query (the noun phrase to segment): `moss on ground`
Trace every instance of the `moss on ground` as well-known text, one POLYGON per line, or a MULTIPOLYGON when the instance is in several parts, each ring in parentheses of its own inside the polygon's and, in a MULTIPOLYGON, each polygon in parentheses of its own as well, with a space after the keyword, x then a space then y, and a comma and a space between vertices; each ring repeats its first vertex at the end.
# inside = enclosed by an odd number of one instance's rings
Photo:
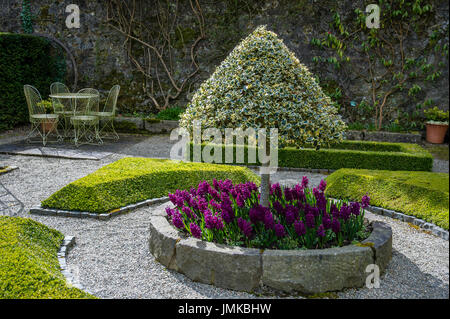
POLYGON ((28 218, 0 216, 0 249, 1 253, 0 264, 0 299, 30 299, 95 298, 80 289, 67 286, 65 278, 60 271, 57 256, 57 252, 64 237, 60 232, 49 228, 28 218))
POLYGON ((327 185, 326 192, 328 196, 342 199, 355 200, 360 200, 363 195, 368 194, 371 199, 371 205, 393 210, 417 217, 449 230, 449 175, 444 173, 400 171, 395 171, 356 169, 341 169, 326 177, 327 185))
POLYGON ((86 211, 96 213, 105 213, 124 206, 152 198, 167 196, 169 192, 173 192, 177 189, 189 189, 198 185, 201 181, 206 180, 211 183, 214 178, 218 180, 231 179, 234 183, 243 183, 249 181, 259 184, 259 177, 248 168, 235 166, 198 163, 179 162, 168 160, 144 158, 124 158, 106 166, 87 176, 67 185, 42 202, 43 207, 77 211, 86 211))

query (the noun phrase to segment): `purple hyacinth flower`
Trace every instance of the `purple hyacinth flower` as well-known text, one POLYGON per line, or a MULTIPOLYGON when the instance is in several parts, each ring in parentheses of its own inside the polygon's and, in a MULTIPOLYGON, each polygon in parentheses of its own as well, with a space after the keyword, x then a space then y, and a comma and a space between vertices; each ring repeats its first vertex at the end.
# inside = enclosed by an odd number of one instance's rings
POLYGON ((325 181, 322 179, 318 187, 318 189, 322 192, 324 192, 326 188, 327 184, 326 181, 325 181))
POLYGON ((215 225, 214 220, 212 214, 210 210, 206 210, 208 211, 205 211, 204 216, 205 226, 207 229, 211 229, 215 228, 215 225))
POLYGON ((325 213, 323 216, 322 223, 325 229, 330 229, 332 225, 331 225, 332 223, 330 218, 328 214, 325 213))
POLYGON ((284 190, 285 197, 286 201, 290 202, 294 199, 293 196, 291 188, 287 187, 285 187, 284 190))
POLYGON ((320 224, 317 231, 317 235, 320 237, 324 237, 325 236, 325 232, 324 227, 321 223, 321 226, 320 224))
POLYGON ((273 207, 277 213, 279 215, 283 216, 284 214, 284 209, 283 205, 279 202, 278 201, 274 201, 273 203, 273 207))
POLYGON ((301 187, 303 188, 307 188, 308 186, 309 181, 307 177, 305 176, 302 177, 301 187))
POLYGON ((192 218, 192 216, 193 218, 192 211, 189 207, 185 206, 182 209, 183 213, 187 215, 186 216, 189 218, 192 218))
POLYGON ((252 223, 256 223, 262 221, 264 221, 265 214, 265 210, 263 206, 259 205, 258 206, 252 207, 249 212, 249 216, 252 223))
POLYGON ((276 183, 272 185, 271 184, 270 195, 274 195, 276 198, 281 199, 282 196, 282 192, 281 187, 279 183, 276 183))
POLYGON ((275 223, 274 220, 272 213, 268 212, 265 214, 264 221, 265 229, 269 230, 274 228, 275 223))
POLYGON ((274 227, 275 233, 277 237, 284 237, 286 234, 284 226, 280 224, 276 224, 274 227))
POLYGON ((291 205, 286 205, 286 211, 285 215, 286 217, 286 221, 290 224, 291 224, 297 219, 299 214, 299 208, 291 205))
POLYGON ((180 229, 184 228, 184 225, 181 214, 177 211, 172 215, 172 222, 173 224, 176 228, 180 229))
POLYGON ((200 228, 197 224, 193 223, 189 223, 191 224, 189 225, 192 236, 199 239, 202 237, 202 233, 200 228))
POLYGON ((332 203, 330 209, 330 213, 333 218, 339 218, 339 210, 335 204, 336 203, 332 203))
POLYGON ((310 228, 314 228, 315 226, 315 218, 313 214, 309 213, 305 215, 305 222, 307 227, 310 228))
POLYGON ((351 214, 354 214, 352 215, 358 216, 360 213, 360 204, 357 202, 352 202, 350 208, 351 214))
POLYGON ((362 204, 363 209, 367 208, 370 204, 370 197, 366 195, 365 194, 362 198, 361 204, 362 204))
POLYGON ((241 195, 239 193, 236 198, 236 203, 238 207, 244 207, 245 203, 241 195))
POLYGON ((301 221, 297 221, 299 220, 295 221, 294 226, 295 232, 296 232, 298 236, 302 236, 306 233, 306 229, 304 223, 301 221))
POLYGON ((344 219, 346 221, 350 216, 350 207, 349 207, 345 204, 341 207, 340 212, 340 218, 344 219))
POLYGON ((338 219, 336 218, 334 218, 332 222, 331 228, 334 233, 336 233, 340 232, 340 223, 338 219))
POLYGON ((167 214, 170 218, 172 215, 173 215, 174 211, 172 208, 168 207, 167 206, 165 210, 167 214))
POLYGON ((250 237, 252 232, 252 227, 251 223, 241 218, 238 218, 237 222, 238 226, 239 227, 246 237, 250 237))

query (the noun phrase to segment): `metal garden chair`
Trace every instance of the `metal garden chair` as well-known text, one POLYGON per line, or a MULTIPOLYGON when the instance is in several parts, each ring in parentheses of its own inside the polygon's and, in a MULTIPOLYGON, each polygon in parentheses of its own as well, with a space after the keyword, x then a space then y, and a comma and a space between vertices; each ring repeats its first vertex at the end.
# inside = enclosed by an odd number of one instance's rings
POLYGON ((31 142, 31 137, 37 133, 42 139, 42 142, 45 147, 49 135, 54 132, 56 133, 58 142, 62 140, 62 137, 59 133, 57 127, 59 118, 58 114, 46 114, 44 107, 39 105, 42 100, 41 96, 38 90, 34 87, 30 85, 24 85, 24 92, 26 99, 28 107, 29 115, 29 119, 32 127, 26 139, 29 142, 31 142), (50 123, 50 129, 45 129, 45 126, 50 123))
POLYGON ((119 137, 114 127, 114 120, 116 113, 116 109, 117 101, 120 89, 120 85, 114 85, 110 90, 106 101, 103 110, 99 112, 98 111, 93 113, 99 117, 101 126, 100 130, 100 134, 101 138, 112 138, 118 141, 119 137))
MULTIPOLYGON (((52 98, 53 104, 54 112, 60 116, 60 120, 61 119, 65 120, 59 122, 63 124, 64 133, 65 137, 69 131, 70 133, 70 118, 73 114, 73 104, 71 99, 62 99, 52 98)), ((70 93, 69 88, 64 84, 59 82, 55 82, 51 84, 50 89, 51 94, 70 93)))
POLYGON ((82 89, 76 94, 85 94, 89 96, 85 98, 78 97, 75 101, 75 104, 73 116, 70 117, 70 122, 74 129, 74 142, 76 146, 83 144, 102 144, 103 142, 100 137, 99 132, 99 117, 92 113, 98 112, 98 107, 99 93, 96 89, 87 88, 86 89, 82 89))

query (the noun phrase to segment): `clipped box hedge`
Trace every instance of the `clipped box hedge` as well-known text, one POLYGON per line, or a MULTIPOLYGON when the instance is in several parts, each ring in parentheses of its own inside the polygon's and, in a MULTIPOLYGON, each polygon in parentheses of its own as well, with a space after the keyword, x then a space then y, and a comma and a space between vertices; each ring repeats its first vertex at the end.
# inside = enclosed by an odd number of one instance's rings
POLYGON ((327 184, 326 192, 328 196, 341 199, 357 200, 367 193, 371 199, 371 205, 393 210, 414 216, 437 225, 448 230, 449 228, 449 174, 445 173, 398 171, 369 170, 347 169, 340 169, 328 176, 326 180, 327 184))
POLYGON ((23 90, 23 84, 29 84, 35 86, 40 92, 44 99, 49 92, 51 83, 56 81, 63 82, 66 71, 64 56, 59 48, 54 48, 48 39, 34 35, 5 33, 0 33, 0 131, 12 128, 21 124, 28 123, 28 112, 27 105, 23 90))
POLYGON ((189 189, 198 185, 201 181, 205 180, 211 183, 214 178, 218 180, 230 179, 235 183, 240 183, 251 181, 259 184, 259 177, 248 168, 235 166, 198 163, 180 162, 162 159, 140 158, 124 158, 103 167, 93 173, 71 183, 55 193, 41 203, 42 207, 76 211, 83 211, 97 213, 106 213, 121 207, 148 199, 167 196, 169 192, 173 192, 178 189, 189 189))
MULTIPOLYGON (((392 170, 427 171, 431 171, 433 164, 433 156, 417 144, 380 142, 360 141, 345 141, 327 148, 322 148, 318 150, 308 148, 300 149, 289 147, 279 149, 278 156, 278 167, 320 169, 331 169, 350 168, 392 170)), ((219 145, 222 149, 222 159, 225 164, 225 151, 227 147, 232 147, 234 154, 234 164, 251 165, 260 165, 259 161, 256 163, 248 163, 249 146, 231 146, 219 145), (244 157, 245 163, 235 163, 236 159, 236 150, 244 148, 244 157)), ((194 145, 190 142, 190 160, 193 160, 193 153, 194 145)), ((202 150, 207 144, 205 143, 201 145, 202 150)))
POLYGON ((68 286, 64 277, 59 268, 57 252, 64 237, 61 233, 35 221, 27 218, 0 216, 0 299, 31 299, 92 298, 95 297, 77 288, 68 286))

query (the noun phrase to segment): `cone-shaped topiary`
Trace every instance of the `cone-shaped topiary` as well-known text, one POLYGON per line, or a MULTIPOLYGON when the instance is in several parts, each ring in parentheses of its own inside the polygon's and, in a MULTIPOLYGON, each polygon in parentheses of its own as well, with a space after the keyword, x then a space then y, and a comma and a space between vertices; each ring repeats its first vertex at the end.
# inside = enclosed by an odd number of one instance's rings
POLYGON ((295 56, 273 32, 266 30, 265 26, 260 26, 237 46, 215 71, 211 77, 203 83, 195 94, 185 113, 181 117, 180 126, 192 131, 193 120, 201 120, 202 128, 215 127, 220 129, 227 128, 278 128, 281 145, 287 143, 299 146, 310 146, 318 147, 323 144, 341 140, 345 126, 328 96, 325 95, 305 65, 301 64, 295 56))

